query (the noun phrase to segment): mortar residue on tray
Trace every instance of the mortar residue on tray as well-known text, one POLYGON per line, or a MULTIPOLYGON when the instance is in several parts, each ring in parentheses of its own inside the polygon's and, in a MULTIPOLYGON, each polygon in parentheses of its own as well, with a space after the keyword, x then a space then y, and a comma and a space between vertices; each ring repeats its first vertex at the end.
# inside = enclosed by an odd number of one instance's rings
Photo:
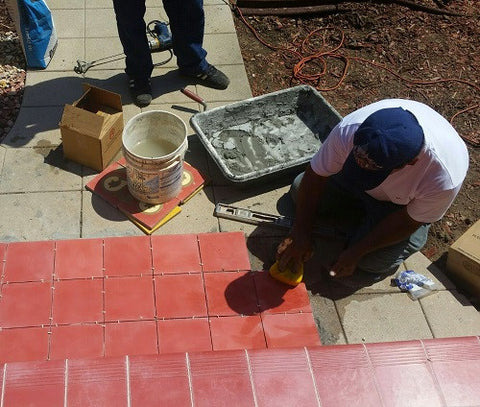
POLYGON ((283 166, 288 167, 290 163, 300 160, 305 157, 311 157, 320 146, 319 135, 313 133, 297 115, 293 114, 280 117, 264 118, 228 128, 212 134, 210 141, 218 155, 233 174, 245 174, 276 166, 283 166))

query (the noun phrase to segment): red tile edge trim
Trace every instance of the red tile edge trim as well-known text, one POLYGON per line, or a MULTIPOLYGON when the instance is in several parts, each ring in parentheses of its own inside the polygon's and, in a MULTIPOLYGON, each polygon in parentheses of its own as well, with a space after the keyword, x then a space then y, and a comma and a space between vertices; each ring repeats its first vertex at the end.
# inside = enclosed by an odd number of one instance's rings
POLYGON ((41 362, 17 362, 4 364, 0 369, 1 396, 0 405, 7 407, 22 405, 36 397, 37 405, 61 406, 67 399, 67 406, 84 401, 88 394, 90 405, 131 405, 133 397, 143 406, 168 405, 191 405, 193 396, 198 405, 211 405, 226 404, 247 406, 264 405, 289 405, 330 406, 400 406, 422 405, 435 406, 472 405, 480 400, 480 374, 476 374, 480 368, 480 337, 459 338, 351 345, 319 346, 293 348, 196 352, 159 355, 41 362), (439 385, 424 387, 421 398, 407 390, 413 385, 433 382, 439 385), (51 392, 39 401, 37 392, 41 383, 49 383, 51 392), (221 392, 204 385, 217 381, 223 382, 221 392), (430 360, 429 352, 436 353, 438 359, 430 360), (450 356, 449 350, 456 348, 457 352, 450 356), (459 376, 458 363, 461 363, 461 371, 459 376), (376 359, 370 356, 376 353, 376 359))

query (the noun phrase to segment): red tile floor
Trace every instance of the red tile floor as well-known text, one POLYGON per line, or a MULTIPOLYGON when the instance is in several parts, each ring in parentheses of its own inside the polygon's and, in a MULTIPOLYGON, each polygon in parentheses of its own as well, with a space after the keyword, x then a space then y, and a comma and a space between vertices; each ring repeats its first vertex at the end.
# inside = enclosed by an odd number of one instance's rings
POLYGON ((291 289, 271 279, 266 272, 251 270, 244 235, 240 233, 215 233, 211 234, 130 237, 60 241, 0 243, 0 406, 225 406, 480 406, 480 338, 474 337, 364 345, 321 346, 304 285, 291 289))
POLYGON ((232 349, 257 349, 296 345, 316 345, 320 342, 311 311, 308 295, 303 285, 289 289, 269 277, 268 273, 251 271, 244 235, 240 233, 217 233, 213 234, 126 237, 61 241, 19 242, 0 245, 0 257, 3 261, 0 307, 0 362, 58 359, 232 349))

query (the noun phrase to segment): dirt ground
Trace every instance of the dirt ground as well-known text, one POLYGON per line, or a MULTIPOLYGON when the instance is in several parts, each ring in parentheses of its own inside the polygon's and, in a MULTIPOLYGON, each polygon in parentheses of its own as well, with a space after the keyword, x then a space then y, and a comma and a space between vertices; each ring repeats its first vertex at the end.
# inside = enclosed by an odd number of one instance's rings
POLYGON ((467 144, 470 155, 470 168, 460 194, 443 219, 432 225, 428 242, 422 253, 443 270, 449 246, 480 218, 480 37, 480 18, 466 14, 478 13, 477 0, 457 0, 445 1, 415 0, 415 4, 457 13, 464 16, 449 16, 422 11, 397 4, 382 4, 374 2, 350 3, 337 2, 342 11, 328 14, 304 15, 242 15, 237 12, 236 26, 243 57, 252 90, 255 96, 304 83, 315 86, 340 114, 344 115, 366 104, 385 98, 403 98, 416 100, 428 104, 450 120, 467 144))
MULTIPOLYGON (((480 218, 480 142, 479 120, 480 112, 480 18, 473 13, 478 13, 478 0, 416 0, 409 3, 462 14, 458 16, 436 14, 397 4, 393 1, 372 2, 338 3, 339 12, 327 14, 304 14, 295 16, 251 15, 242 20, 237 9, 235 23, 253 95, 259 95, 307 82, 318 89, 342 116, 361 106, 383 98, 403 98, 414 99, 428 104, 450 120, 466 142, 470 153, 470 169, 460 194, 444 218, 432 226, 429 240, 423 252, 432 261, 443 269, 449 246, 470 226, 480 218)), ((4 0, 0 0, 0 140, 5 136, 17 117, 22 98, 25 75, 25 65, 14 29, 6 11, 4 0)))

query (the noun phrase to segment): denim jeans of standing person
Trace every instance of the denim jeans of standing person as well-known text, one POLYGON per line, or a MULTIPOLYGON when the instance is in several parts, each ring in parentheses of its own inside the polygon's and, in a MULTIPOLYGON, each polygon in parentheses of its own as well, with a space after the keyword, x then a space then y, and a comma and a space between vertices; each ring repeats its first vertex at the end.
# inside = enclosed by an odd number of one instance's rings
MULTIPOLYGON (((389 214, 401 208, 401 206, 388 202, 384 202, 376 200, 364 192, 346 190, 348 183, 341 179, 341 173, 336 176, 330 177, 318 208, 318 216, 332 214, 337 218, 344 216, 348 217, 348 211, 362 213, 360 223, 349 240, 348 245, 357 242, 373 229, 381 220, 389 214)), ((389 274, 394 273, 405 259, 422 248, 427 240, 430 224, 424 224, 405 240, 390 246, 379 249, 364 256, 356 266, 360 269, 369 273, 382 274, 389 274)), ((298 190, 303 174, 302 172, 293 182, 290 193, 295 203, 298 190)))
MULTIPOLYGON (((180 72, 189 75, 194 75, 205 71, 208 66, 206 59, 207 52, 203 48, 203 42, 205 18, 203 7, 203 0, 163 0, 163 6, 168 17, 170 30, 172 34, 173 50, 175 54, 180 72)), ((113 0, 119 36, 126 56, 126 72, 128 76, 137 80, 148 80, 153 72, 153 62, 146 35, 146 24, 144 20, 146 9, 145 0, 113 0)))

